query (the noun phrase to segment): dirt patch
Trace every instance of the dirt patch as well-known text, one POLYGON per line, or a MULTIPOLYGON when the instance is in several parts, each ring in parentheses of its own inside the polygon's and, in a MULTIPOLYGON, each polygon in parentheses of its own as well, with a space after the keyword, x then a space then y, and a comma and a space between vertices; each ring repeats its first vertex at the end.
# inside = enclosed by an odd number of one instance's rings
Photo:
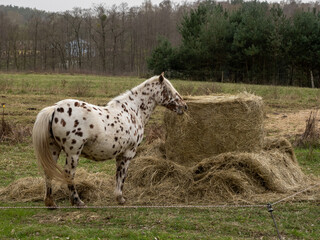
MULTIPOLYGON (((314 109, 307 109, 305 110, 301 110, 293 112, 273 112, 267 113, 265 120, 264 125, 265 130, 268 136, 286 137, 290 140, 294 140, 298 136, 302 135, 305 129, 306 123, 311 111, 314 111, 314 109)), ((320 122, 320 115, 319 113, 315 121, 320 122)))

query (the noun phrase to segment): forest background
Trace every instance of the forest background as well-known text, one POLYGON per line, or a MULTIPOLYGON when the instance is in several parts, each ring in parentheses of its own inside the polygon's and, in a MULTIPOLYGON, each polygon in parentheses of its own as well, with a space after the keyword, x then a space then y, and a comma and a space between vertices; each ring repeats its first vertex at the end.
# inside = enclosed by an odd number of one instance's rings
POLYGON ((320 2, 305 3, 293 1, 275 3, 235 0, 226 2, 200 1, 191 3, 177 4, 169 0, 165 0, 158 5, 153 5, 151 1, 146 1, 140 6, 129 8, 125 2, 108 8, 103 4, 96 5, 90 9, 75 8, 71 11, 59 12, 47 12, 34 9, 11 6, 0 6, 0 71, 21 72, 47 72, 145 76, 165 72, 169 78, 226 82, 281 85, 292 85, 306 87, 320 87, 320 2))

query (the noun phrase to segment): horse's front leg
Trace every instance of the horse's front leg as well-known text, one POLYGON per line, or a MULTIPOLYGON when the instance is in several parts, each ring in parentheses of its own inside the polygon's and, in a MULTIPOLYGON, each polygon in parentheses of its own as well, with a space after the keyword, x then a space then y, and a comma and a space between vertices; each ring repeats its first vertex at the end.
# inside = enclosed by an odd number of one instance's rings
POLYGON ((126 200, 125 199, 123 196, 123 188, 125 180, 127 176, 127 171, 129 166, 130 160, 134 157, 126 157, 123 155, 116 157, 116 164, 117 168, 116 173, 116 187, 115 192, 116 200, 117 200, 119 204, 124 204, 126 200))

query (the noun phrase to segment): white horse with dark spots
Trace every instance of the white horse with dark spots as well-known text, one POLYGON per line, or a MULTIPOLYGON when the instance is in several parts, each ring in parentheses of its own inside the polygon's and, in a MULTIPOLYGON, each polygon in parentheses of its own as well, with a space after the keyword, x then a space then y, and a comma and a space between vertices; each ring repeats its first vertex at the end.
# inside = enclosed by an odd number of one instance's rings
POLYGON ((187 108, 186 104, 170 82, 166 79, 163 74, 156 76, 149 79, 123 94, 113 99, 104 107, 96 106, 82 101, 69 99, 60 101, 53 106, 44 108, 38 115, 35 122, 33 130, 33 143, 39 166, 43 168, 46 186, 45 197, 45 205, 50 208, 56 207, 52 194, 52 180, 54 179, 66 183, 70 192, 70 198, 71 204, 80 207, 85 205, 79 196, 73 182, 80 154, 95 161, 102 161, 115 158, 117 167, 116 174, 116 179, 115 196, 119 204, 124 204, 125 200, 123 196, 123 187, 130 161, 136 155, 136 151, 143 138, 145 126, 153 111, 157 105, 161 105, 181 115, 187 108), (63 170, 57 163, 61 149, 66 153, 66 161, 63 170))

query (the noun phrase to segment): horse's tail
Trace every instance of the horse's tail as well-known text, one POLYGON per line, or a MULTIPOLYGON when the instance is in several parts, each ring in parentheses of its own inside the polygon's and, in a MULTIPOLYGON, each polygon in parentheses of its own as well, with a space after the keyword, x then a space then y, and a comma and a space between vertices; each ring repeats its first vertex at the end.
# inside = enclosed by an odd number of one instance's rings
POLYGON ((53 179, 64 182, 68 181, 61 167, 57 165, 56 161, 53 160, 52 154, 50 150, 49 143, 50 139, 51 119, 54 113, 55 107, 51 106, 43 109, 37 116, 36 120, 34 124, 32 135, 33 144, 36 156, 38 161, 38 165, 40 169, 42 168, 45 174, 48 178, 53 179))

